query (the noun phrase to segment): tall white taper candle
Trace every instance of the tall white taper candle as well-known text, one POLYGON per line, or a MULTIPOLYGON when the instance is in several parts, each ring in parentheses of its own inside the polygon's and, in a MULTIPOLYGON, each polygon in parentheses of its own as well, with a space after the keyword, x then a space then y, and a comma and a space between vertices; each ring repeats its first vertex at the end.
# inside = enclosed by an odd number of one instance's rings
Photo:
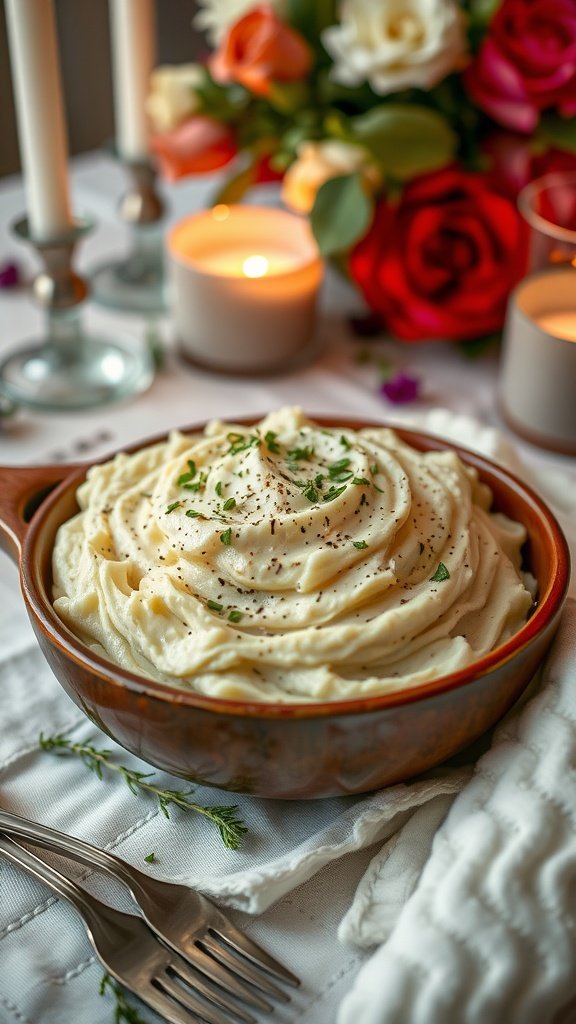
POLYGON ((154 8, 152 0, 109 0, 112 50, 116 146, 121 158, 134 161, 146 159, 148 155, 148 127, 145 104, 149 86, 149 81, 155 58, 154 8))
POLYGON ((26 184, 29 225, 32 236, 43 240, 60 235, 70 229, 72 223, 67 172, 67 140, 61 86, 54 12, 52 0, 5 0, 8 34, 21 157, 26 184))

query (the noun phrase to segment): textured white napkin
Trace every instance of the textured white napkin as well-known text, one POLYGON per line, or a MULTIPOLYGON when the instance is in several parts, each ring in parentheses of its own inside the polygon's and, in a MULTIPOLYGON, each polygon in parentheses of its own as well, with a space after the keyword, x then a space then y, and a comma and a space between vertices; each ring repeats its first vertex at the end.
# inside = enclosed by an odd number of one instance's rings
POLYGON ((573 993, 576 964, 576 603, 569 601, 559 633, 543 671, 538 694, 497 729, 491 750, 480 759, 472 778, 456 798, 435 836, 428 857, 426 846, 447 802, 444 798, 435 821, 429 816, 435 802, 417 814, 374 859, 360 885, 353 907, 341 924, 341 936, 361 942, 382 941, 382 945, 359 973, 351 992, 344 998, 338 1024, 397 1024, 501 1024, 545 1024, 573 993))
MULTIPOLYGON (((206 821, 176 811, 167 823, 151 799, 135 798, 115 776, 102 785, 77 759, 59 758, 38 750, 38 733, 64 731, 71 738, 109 747, 122 762, 146 771, 146 767, 98 733, 58 687, 38 650, 18 595, 16 571, 9 572, 0 587, 0 805, 118 850, 122 856, 159 877, 187 880, 227 904, 258 915, 256 935, 304 976, 304 988, 291 1007, 277 1011, 276 1021, 322 1024, 335 1019, 341 996, 340 1024, 382 1022, 398 1024, 544 1022, 550 1008, 560 1004, 569 991, 569 969, 576 969, 575 920, 570 914, 576 838, 567 809, 576 751, 571 723, 557 710, 570 702, 553 695, 576 686, 576 667, 567 650, 571 618, 565 615, 562 632, 543 679, 541 702, 512 713, 478 771, 464 762, 441 767, 413 783, 394 786, 366 797, 292 803, 265 801, 198 788, 197 800, 208 803, 236 802, 251 830, 240 852, 225 851, 206 821), (524 714, 539 730, 551 700, 547 733, 525 741, 544 748, 531 765, 538 772, 539 788, 523 789, 516 774, 517 735, 525 740, 524 714), (366 954, 354 954, 349 943, 380 948, 351 983, 366 954), (335 942, 336 923, 343 916, 339 934, 347 945, 335 942), (148 866, 143 858, 154 850, 158 863, 148 866), (515 814, 528 832, 515 832, 515 814), (354 887, 365 869, 365 875, 354 898, 354 887)), ((82 1024, 108 1024, 111 1010, 97 995, 101 972, 74 912, 10 866, 0 866, 0 1020, 24 1024, 76 1024, 82 1006, 82 1024)), ((529 475, 497 432, 465 417, 435 410, 416 423, 511 465, 525 478, 529 475)), ((576 510, 576 478, 542 471, 532 480, 550 501, 560 496, 567 525, 576 510)), ((109 884, 94 874, 84 883, 97 894, 110 896, 109 884)), ((172 788, 176 780, 157 772, 157 780, 172 788)))

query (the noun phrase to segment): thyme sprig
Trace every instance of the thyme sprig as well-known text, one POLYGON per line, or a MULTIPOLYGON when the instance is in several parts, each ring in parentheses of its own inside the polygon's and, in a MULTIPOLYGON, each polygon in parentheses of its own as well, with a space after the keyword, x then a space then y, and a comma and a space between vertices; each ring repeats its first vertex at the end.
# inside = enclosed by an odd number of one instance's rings
POLYGON ((89 743, 75 743, 60 734, 47 738, 41 733, 39 739, 40 747, 47 751, 65 751, 77 755, 90 770, 94 772, 99 779, 103 781, 103 769, 106 768, 122 776, 133 794, 137 795, 140 790, 149 793, 157 798, 160 810, 166 817, 170 817, 168 807, 172 804, 184 810, 192 810, 206 817, 216 825, 224 846, 233 850, 238 849, 244 835, 248 830, 243 821, 237 815, 239 805, 230 805, 206 807, 188 799, 194 790, 185 791, 165 789, 148 780, 156 773, 145 773, 132 769, 112 760, 112 751, 108 749, 98 749, 89 743))
POLYGON ((99 990, 99 994, 103 996, 109 993, 115 998, 114 1017, 114 1024, 144 1024, 148 1024, 139 1014, 135 1007, 131 1006, 127 999, 123 988, 106 972, 101 979, 99 990))

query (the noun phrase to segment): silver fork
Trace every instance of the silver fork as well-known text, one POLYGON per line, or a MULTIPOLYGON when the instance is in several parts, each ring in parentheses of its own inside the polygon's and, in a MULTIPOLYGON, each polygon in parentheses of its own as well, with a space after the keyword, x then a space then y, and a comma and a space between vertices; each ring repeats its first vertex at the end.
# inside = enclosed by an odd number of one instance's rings
POLYGON ((212 981, 232 997, 239 998, 262 1012, 269 1012, 274 1008, 261 994, 286 1003, 290 997, 271 978, 295 987, 299 985, 299 979, 263 949, 235 927, 218 908, 203 896, 186 886, 153 878, 108 851, 8 811, 0 810, 0 830, 25 839, 84 864, 112 875, 126 885, 147 924, 169 947, 182 957, 203 977, 212 981))
POLYGON ((171 1024, 189 1024, 200 1019, 208 1024, 230 1024, 230 1014, 245 1024, 255 1024, 254 1018, 214 986, 209 984, 181 958, 158 941, 140 917, 120 912, 96 899, 77 884, 5 835, 0 833, 0 854, 38 879, 48 884, 54 891, 67 900, 79 911, 96 954, 108 973, 171 1024), (226 1016, 221 1015, 220 1008, 226 1011, 226 1016))

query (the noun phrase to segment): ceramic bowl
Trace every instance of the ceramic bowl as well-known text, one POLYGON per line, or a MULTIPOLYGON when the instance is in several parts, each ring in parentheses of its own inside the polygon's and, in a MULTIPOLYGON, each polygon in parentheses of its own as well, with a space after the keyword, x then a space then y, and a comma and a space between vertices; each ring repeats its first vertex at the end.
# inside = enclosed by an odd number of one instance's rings
MULTIPOLYGON (((524 561, 538 581, 538 600, 532 616, 512 638, 464 669, 407 690, 364 699, 308 704, 261 703, 215 699, 161 684, 124 670, 91 651, 62 624, 51 607, 51 557, 57 527, 77 511, 75 492, 86 473, 88 466, 3 467, 0 507, 0 543, 19 563, 23 597, 40 646, 59 683, 91 720, 118 743, 152 765, 192 781, 267 798, 305 799, 362 793, 410 778, 446 760, 489 730, 520 696, 546 653, 558 625, 569 581, 569 551, 564 537, 551 511, 527 485, 485 458, 423 433, 401 429, 396 431, 403 440, 419 450, 455 449, 466 464, 474 466, 494 493, 494 508, 525 524, 528 536, 524 561)), ((323 425, 359 428, 373 424, 316 417, 323 425)), ((132 447, 131 451, 162 439, 155 437, 132 447)))

